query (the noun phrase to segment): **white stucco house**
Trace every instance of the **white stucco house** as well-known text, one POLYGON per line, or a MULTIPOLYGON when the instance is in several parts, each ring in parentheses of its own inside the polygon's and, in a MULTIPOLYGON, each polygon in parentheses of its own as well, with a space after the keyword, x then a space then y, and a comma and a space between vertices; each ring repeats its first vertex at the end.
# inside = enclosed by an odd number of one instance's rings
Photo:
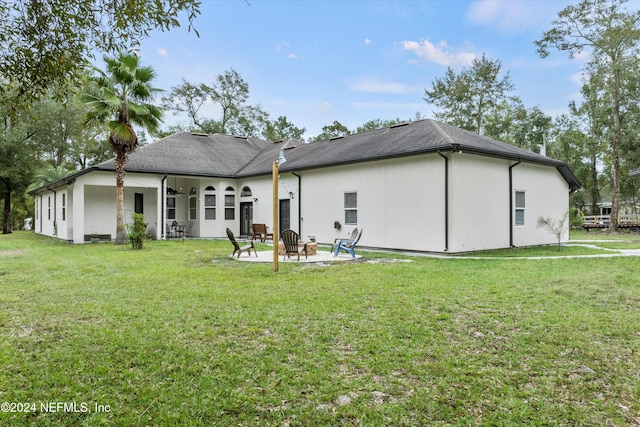
MULTIPOLYGON (((149 226, 148 232, 158 239, 166 238, 168 225, 175 221, 190 224, 190 236, 205 238, 224 237, 227 226, 238 235, 249 235, 253 221, 273 226, 272 181, 272 163, 283 152, 287 162, 280 165, 279 190, 279 230, 294 229, 304 240, 313 235, 318 243, 330 243, 357 227, 365 229, 360 244, 366 247, 450 253, 555 243, 555 238, 547 231, 536 227, 538 216, 557 218, 569 208, 569 193, 581 187, 576 177, 562 162, 432 120, 423 120, 309 144, 291 140, 272 143, 264 140, 215 134, 178 133, 142 147, 130 156, 125 179, 125 216, 130 222, 131 212, 142 212, 149 226)), ((114 161, 107 161, 34 191, 36 206, 34 225, 35 232, 77 243, 87 242, 92 234, 113 239, 116 229, 114 161)))

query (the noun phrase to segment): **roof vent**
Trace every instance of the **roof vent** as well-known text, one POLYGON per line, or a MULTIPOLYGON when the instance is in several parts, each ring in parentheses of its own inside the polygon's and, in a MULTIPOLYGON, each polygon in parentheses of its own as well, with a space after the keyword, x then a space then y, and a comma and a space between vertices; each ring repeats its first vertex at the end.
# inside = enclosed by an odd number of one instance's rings
POLYGON ((330 138, 329 141, 334 141, 339 139, 343 139, 344 137, 344 135, 340 135, 342 136, 338 136, 330 138))
POLYGON ((412 122, 402 122, 404 123, 399 123, 391 125, 390 128, 394 128, 406 126, 410 124, 412 122))
POLYGON ((190 133, 194 136, 206 137, 210 136, 209 135, 205 133, 193 132, 190 133))
POLYGON ((239 139, 248 140, 248 136, 244 136, 234 135, 233 138, 239 139))

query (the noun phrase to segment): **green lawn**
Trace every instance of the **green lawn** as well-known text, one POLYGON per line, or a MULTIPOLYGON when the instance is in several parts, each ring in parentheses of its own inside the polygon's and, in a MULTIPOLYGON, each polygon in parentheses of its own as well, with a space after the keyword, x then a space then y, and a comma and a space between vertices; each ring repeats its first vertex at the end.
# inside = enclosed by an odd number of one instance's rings
POLYGON ((280 263, 280 273, 274 273, 270 264, 241 263, 230 259, 231 245, 226 241, 147 242, 142 252, 110 244, 70 245, 23 232, 0 236, 0 402, 15 403, 7 408, 26 412, 0 412, 0 426, 119 426, 321 426, 546 425, 587 426, 640 424, 640 257, 566 259, 441 259, 361 252, 364 261, 321 266, 280 263))

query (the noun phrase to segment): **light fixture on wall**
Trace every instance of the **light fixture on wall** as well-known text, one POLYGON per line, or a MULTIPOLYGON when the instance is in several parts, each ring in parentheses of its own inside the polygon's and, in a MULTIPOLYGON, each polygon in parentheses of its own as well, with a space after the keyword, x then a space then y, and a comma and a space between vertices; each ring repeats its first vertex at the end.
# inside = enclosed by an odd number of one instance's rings
POLYGON ((256 202, 258 201, 258 198, 254 198, 253 201, 256 202))

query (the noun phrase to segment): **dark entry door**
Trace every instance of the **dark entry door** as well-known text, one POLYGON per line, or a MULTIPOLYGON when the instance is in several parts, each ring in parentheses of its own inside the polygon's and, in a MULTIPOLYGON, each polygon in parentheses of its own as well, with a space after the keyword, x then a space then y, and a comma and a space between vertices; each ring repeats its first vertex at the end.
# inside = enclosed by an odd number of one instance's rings
POLYGON ((284 199, 279 201, 279 232, 282 233, 282 231, 291 228, 290 215, 290 199, 284 199))
POLYGON ((143 214, 143 205, 144 207, 143 194, 141 193, 135 193, 134 196, 134 212, 137 213, 143 214))
POLYGON ((253 202, 241 202, 240 205, 241 220, 240 223, 240 235, 250 235, 250 228, 253 222, 253 202))

